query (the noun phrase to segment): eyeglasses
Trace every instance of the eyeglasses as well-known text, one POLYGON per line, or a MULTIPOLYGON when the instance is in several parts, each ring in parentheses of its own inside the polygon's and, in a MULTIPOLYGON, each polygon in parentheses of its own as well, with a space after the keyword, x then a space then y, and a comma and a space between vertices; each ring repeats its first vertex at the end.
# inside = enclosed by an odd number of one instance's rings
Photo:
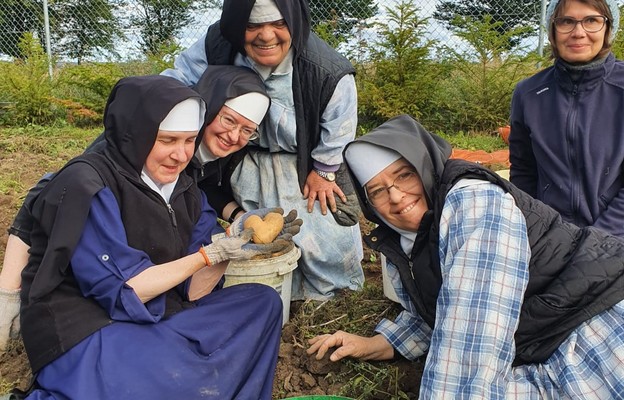
POLYGON ((409 192, 417 187, 419 183, 419 179, 417 173, 414 171, 406 171, 399 174, 394 180, 391 186, 387 187, 378 187, 370 191, 366 187, 365 191, 368 201, 375 207, 379 207, 384 205, 390 201, 390 189, 394 188, 403 192, 409 192))
POLYGON ((219 119, 221 126, 229 131, 233 131, 239 128, 239 132, 242 137, 246 140, 253 140, 259 137, 257 129, 237 123, 235 119, 231 116, 226 114, 220 113, 219 115, 219 119))
POLYGON ((553 19, 553 23, 556 31, 560 33, 569 33, 576 29, 576 25, 580 23, 584 30, 589 33, 594 33, 602 30, 609 18, 601 15, 591 15, 579 20, 569 17, 559 17, 553 19))

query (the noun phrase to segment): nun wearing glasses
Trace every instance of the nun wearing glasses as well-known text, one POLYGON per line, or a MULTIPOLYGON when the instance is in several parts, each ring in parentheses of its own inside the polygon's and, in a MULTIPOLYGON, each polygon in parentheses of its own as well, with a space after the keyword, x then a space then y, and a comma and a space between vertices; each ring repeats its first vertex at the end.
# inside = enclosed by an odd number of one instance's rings
POLYGON ((624 388, 624 240, 594 228, 581 228, 563 221, 555 210, 528 195, 486 168, 463 160, 450 160, 451 146, 441 138, 428 132, 413 118, 403 115, 390 120, 348 145, 345 151, 346 162, 358 184, 358 193, 366 218, 380 225, 365 238, 367 244, 387 256, 389 274, 404 310, 394 321, 383 320, 377 325, 375 337, 364 337, 341 331, 311 338, 308 353, 320 358, 334 348, 329 358, 334 361, 349 357, 365 360, 386 360, 401 356, 413 361, 423 356, 425 361, 419 399, 622 399, 624 388))

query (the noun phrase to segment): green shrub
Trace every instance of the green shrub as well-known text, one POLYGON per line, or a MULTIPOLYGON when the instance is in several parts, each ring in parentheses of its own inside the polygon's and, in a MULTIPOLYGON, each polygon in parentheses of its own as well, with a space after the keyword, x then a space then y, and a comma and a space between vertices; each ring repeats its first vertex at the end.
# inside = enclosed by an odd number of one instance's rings
POLYGON ((0 64, 0 101, 7 102, 11 105, 5 109, 3 119, 5 123, 18 125, 37 124, 45 124, 50 123, 63 115, 63 109, 53 102, 54 81, 50 78, 48 59, 41 46, 31 33, 26 33, 21 40, 19 45, 24 58, 0 64))
POLYGON ((159 74, 165 69, 173 67, 173 62, 182 49, 176 42, 167 42, 159 44, 156 51, 147 53, 147 60, 136 60, 122 65, 125 76, 136 75, 152 75, 159 74))
MULTIPOLYGON (((615 39, 612 45, 612 51, 617 59, 622 60, 624 59, 624 40, 623 36, 622 29, 620 29, 617 34, 615 39)), ((619 6, 620 14, 619 26, 623 28, 624 22, 624 6, 619 6)))
POLYGON ((84 63, 79 65, 65 65, 60 71, 58 80, 63 92, 61 97, 70 100, 98 113, 102 113, 107 99, 111 90, 117 81, 124 76, 122 69, 119 63, 84 63))
POLYGON ((107 62, 105 63, 85 63, 78 65, 65 65, 59 71, 57 81, 55 103, 61 106, 65 111, 65 119, 69 124, 79 127, 101 126, 102 116, 109 93, 118 80, 125 76, 122 68, 122 64, 118 63, 107 62))
POLYGON ((511 98, 515 86, 518 81, 536 72, 537 58, 533 53, 523 57, 520 47, 513 52, 508 51, 510 39, 519 35, 529 27, 515 28, 501 34, 500 29, 502 22, 492 22, 491 17, 487 16, 481 20, 465 17, 457 18, 456 25, 459 27, 456 34, 470 45, 472 51, 460 53, 450 46, 445 46, 442 53, 453 67, 453 72, 448 79, 441 82, 439 94, 441 94, 449 110, 455 110, 450 126, 438 126, 439 130, 492 132, 498 127, 508 124, 511 98))
POLYGON ((409 114, 419 119, 426 113, 430 97, 429 95, 442 71, 430 60, 429 54, 433 45, 431 41, 424 42, 420 41, 428 20, 417 17, 419 9, 410 3, 404 1, 391 8, 386 6, 387 20, 378 24, 380 39, 367 48, 370 54, 369 60, 357 65, 358 101, 360 123, 366 131, 392 117, 401 114, 409 114))

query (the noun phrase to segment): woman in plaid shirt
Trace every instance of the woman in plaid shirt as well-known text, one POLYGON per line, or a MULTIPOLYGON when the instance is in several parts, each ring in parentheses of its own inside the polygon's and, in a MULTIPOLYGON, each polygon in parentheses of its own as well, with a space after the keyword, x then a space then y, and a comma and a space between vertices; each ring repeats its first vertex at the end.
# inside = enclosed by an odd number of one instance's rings
POLYGON ((376 328, 377 335, 367 338, 340 331, 311 339, 308 353, 322 358, 332 346, 338 348, 329 356, 333 362, 348 356, 365 360, 387 360, 400 355, 410 360, 426 357, 419 398, 530 399, 603 399, 624 398, 624 241, 592 228, 579 228, 562 221, 558 213, 481 166, 461 160, 448 160, 452 148, 444 140, 428 132, 411 117, 403 115, 389 121, 347 146, 345 158, 359 189, 359 195, 365 215, 380 226, 366 238, 368 245, 386 255, 391 278, 404 309, 395 321, 382 320, 376 328))

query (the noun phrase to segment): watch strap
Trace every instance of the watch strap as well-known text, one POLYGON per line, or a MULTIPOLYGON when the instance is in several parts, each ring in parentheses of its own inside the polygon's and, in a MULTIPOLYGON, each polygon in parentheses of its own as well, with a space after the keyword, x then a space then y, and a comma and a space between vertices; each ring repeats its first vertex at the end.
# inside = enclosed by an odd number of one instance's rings
POLYGON ((323 171, 315 168, 314 171, 320 176, 326 180, 330 181, 334 181, 336 179, 330 179, 330 174, 334 175, 335 178, 335 174, 336 173, 323 171))

